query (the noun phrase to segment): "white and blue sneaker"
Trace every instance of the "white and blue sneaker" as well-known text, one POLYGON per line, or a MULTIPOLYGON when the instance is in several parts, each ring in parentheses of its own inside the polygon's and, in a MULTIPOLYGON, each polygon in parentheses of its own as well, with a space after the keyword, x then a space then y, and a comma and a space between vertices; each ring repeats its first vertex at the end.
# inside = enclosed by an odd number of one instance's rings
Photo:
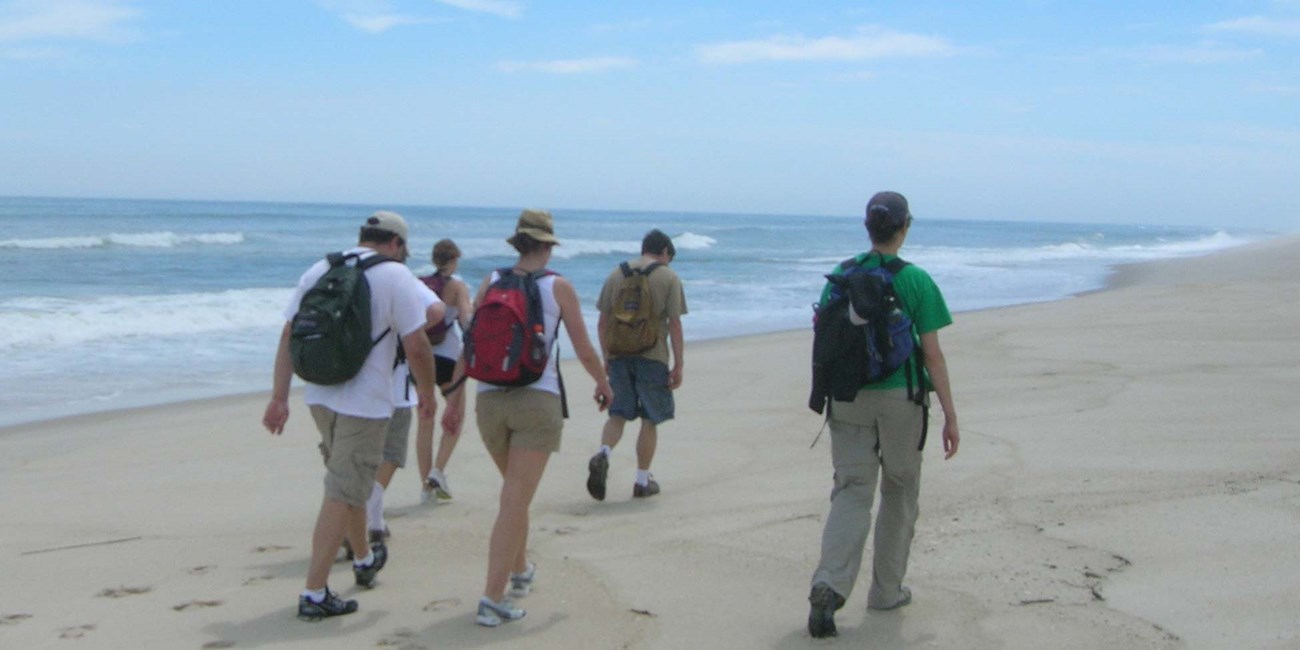
POLYGON ((510 585, 506 595, 513 598, 522 598, 528 596, 531 590, 531 586, 534 580, 536 568, 534 563, 528 561, 526 571, 522 573, 511 573, 509 577, 510 585))
POLYGON ((475 621, 478 625, 486 627, 496 627, 505 622, 521 619, 526 615, 526 611, 513 605, 510 600, 504 599, 500 603, 495 603, 485 596, 480 598, 475 621))

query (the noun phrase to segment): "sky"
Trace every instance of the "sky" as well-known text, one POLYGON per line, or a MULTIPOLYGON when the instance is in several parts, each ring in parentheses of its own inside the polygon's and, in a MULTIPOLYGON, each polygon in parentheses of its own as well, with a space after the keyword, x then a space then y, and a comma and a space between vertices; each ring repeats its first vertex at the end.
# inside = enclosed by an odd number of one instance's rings
POLYGON ((884 188, 906 193, 917 217, 1194 225, 1300 231, 1300 0, 792 2, 788 0, 597 2, 518 0, 0 0, 0 195, 183 199, 833 215, 860 214, 869 195, 884 188))

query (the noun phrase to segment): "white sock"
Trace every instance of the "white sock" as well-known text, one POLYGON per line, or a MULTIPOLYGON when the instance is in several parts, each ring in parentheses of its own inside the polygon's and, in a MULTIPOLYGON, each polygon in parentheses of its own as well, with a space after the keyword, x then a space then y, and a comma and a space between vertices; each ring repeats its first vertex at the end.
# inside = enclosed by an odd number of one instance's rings
POLYGON ((636 484, 642 486, 646 486, 651 476, 650 470, 644 470, 638 469, 636 476, 636 484))
POLYGON ((326 590, 325 588, 317 590, 304 590, 301 594, 313 602, 318 604, 324 601, 326 597, 326 590))
POLYGON ((383 514, 383 502, 384 490, 380 483, 375 482, 372 489, 372 493, 367 501, 366 508, 366 514, 368 530, 384 530, 385 526, 383 514))
POLYGON ((603 455, 608 458, 612 453, 612 448, 607 445, 602 445, 600 448, 599 453, 603 455))
POLYGON ((359 559, 354 561, 354 565, 360 567, 366 567, 370 566, 374 563, 375 559, 373 548, 370 553, 364 558, 359 559))

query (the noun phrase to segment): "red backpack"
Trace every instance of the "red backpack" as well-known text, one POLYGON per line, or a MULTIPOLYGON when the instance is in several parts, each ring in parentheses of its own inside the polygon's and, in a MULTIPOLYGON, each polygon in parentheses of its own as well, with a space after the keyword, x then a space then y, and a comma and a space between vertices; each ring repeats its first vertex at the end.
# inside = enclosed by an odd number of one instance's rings
POLYGON ((470 326, 464 336, 464 354, 468 376, 497 386, 520 386, 532 384, 542 377, 550 355, 550 349, 546 343, 543 307, 537 280, 556 273, 547 269, 522 275, 514 273, 510 267, 497 270, 499 278, 489 286, 481 304, 476 308, 470 326))
MULTIPOLYGON (((451 324, 445 318, 426 328, 426 335, 431 345, 435 346, 441 344, 445 339, 451 324)), ((442 300, 443 292, 448 282, 447 277, 435 272, 429 276, 422 276, 418 278, 442 300)))

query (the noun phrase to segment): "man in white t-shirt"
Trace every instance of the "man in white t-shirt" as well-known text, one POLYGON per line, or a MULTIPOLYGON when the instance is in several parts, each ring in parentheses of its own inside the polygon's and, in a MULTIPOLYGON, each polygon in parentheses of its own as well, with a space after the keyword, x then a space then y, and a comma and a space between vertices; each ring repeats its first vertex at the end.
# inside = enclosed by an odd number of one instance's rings
MULTIPOLYGON (((305 384, 304 397, 321 436, 320 448, 326 467, 324 497, 312 537, 312 550, 305 590, 299 599, 298 618, 309 621, 356 612, 357 601, 341 599, 326 586, 330 569, 345 534, 355 552, 353 571, 359 586, 370 588, 388 555, 383 544, 369 545, 366 533, 366 502, 371 493, 381 456, 385 432, 394 407, 392 379, 398 338, 404 343, 422 414, 434 418, 432 354, 425 337, 426 303, 420 293, 421 284, 403 263, 378 263, 365 270, 371 301, 371 333, 381 333, 357 375, 338 385, 305 384)), ((320 260, 302 275, 285 313, 285 322, 275 360, 273 392, 262 422, 273 435, 281 434, 289 417, 288 396, 293 369, 289 351, 290 324, 304 295, 328 269, 328 261, 320 260)), ((358 246, 344 253, 360 255, 362 259, 377 254, 396 260, 405 259, 408 233, 405 221, 395 213, 380 210, 369 217, 361 227, 358 246)))

